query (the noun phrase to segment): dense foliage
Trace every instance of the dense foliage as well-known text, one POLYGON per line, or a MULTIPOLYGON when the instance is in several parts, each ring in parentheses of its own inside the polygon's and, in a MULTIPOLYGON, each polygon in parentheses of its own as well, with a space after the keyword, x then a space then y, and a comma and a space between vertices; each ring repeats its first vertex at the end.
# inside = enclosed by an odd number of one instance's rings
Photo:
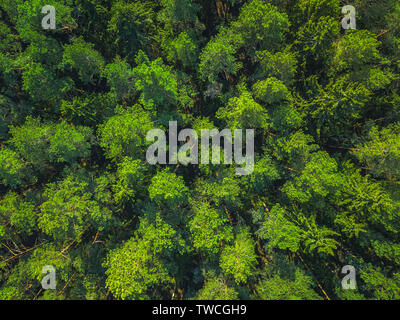
POLYGON ((400 2, 396 0, 278 0, 0 0, 0 299, 400 299, 400 2), (169 121, 177 121, 179 129, 255 129, 255 168, 251 176, 236 176, 235 165, 150 165, 146 160, 146 132, 157 127, 167 131, 169 121), (341 25, 341 7, 349 3, 356 8, 357 30, 344 30, 341 25), (49 3, 57 9, 56 30, 43 30, 41 8, 49 3), (342 290, 342 266, 351 265, 356 269, 357 289, 342 290), (42 290, 42 266, 55 266, 57 290, 42 290))

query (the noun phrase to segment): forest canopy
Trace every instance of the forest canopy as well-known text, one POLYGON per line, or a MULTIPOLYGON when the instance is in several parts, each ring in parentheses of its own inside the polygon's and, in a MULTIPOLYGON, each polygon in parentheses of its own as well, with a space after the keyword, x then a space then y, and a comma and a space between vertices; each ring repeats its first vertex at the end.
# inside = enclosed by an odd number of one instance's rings
POLYGON ((400 299, 400 2, 396 0, 189 0, 0 0, 0 299, 37 299, 42 300, 85 299, 97 300, 192 299, 330 300, 400 299), (236 175, 234 164, 150 164, 145 157, 150 144, 145 135, 152 129, 168 130, 170 121, 176 121, 178 129, 254 129, 255 150, 254 171, 248 175, 236 175), (341 7, 352 4, 356 11, 356 29, 343 29, 341 7), (352 265, 356 273, 356 288, 342 288, 342 267, 352 265), (57 288, 43 291, 44 266, 54 266, 57 288), (48 5, 55 7, 55 28, 44 29, 42 8, 48 5))

